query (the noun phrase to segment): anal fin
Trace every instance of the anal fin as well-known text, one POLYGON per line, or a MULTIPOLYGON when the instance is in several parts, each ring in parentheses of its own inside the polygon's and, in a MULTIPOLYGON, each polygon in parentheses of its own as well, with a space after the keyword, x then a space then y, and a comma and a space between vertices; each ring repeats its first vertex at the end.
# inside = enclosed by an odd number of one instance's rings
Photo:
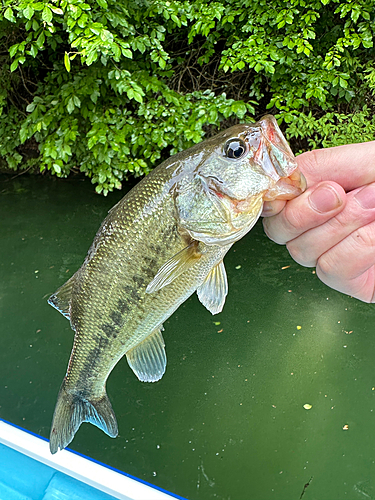
POLYGON ((145 382, 155 382, 161 379, 165 372, 167 360, 165 350, 165 345, 161 330, 162 328, 155 329, 148 337, 135 347, 130 350, 126 353, 127 360, 129 365, 139 380, 145 382))
POLYGON ((212 314, 216 314, 222 311, 228 291, 228 285, 225 267, 223 261, 222 261, 214 267, 207 276, 201 286, 197 288, 197 294, 200 301, 212 314))

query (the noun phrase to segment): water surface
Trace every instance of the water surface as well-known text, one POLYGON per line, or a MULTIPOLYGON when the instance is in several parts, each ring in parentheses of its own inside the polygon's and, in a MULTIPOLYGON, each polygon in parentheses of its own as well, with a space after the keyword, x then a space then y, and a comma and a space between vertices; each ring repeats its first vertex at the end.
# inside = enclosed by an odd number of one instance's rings
MULTIPOLYGON (((192 500, 300 500, 375 499, 375 307, 330 290, 318 280, 312 269, 306 269, 293 262, 285 248, 268 241, 259 223, 249 234, 234 246, 225 259, 230 291, 223 312, 213 317, 193 295, 166 323, 164 335, 168 360, 167 372, 159 383, 147 384, 138 381, 124 359, 119 362, 109 378, 107 387, 119 424, 119 438, 111 439, 92 425, 83 424, 70 446, 75 450, 192 500)), ((68 321, 47 304, 47 298, 80 267, 97 229, 109 210, 125 193, 112 193, 106 198, 96 195, 90 181, 1 176, 0 186, 0 417, 48 438, 56 397, 67 366, 73 338, 68 321)))

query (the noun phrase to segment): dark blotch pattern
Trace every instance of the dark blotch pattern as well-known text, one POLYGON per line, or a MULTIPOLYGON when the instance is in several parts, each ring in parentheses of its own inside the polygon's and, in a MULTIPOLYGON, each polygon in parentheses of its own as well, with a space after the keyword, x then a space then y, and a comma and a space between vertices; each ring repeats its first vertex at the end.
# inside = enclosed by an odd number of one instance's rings
POLYGON ((100 327, 101 329, 109 339, 112 338, 116 338, 117 336, 116 329, 114 325, 107 323, 108 324, 104 324, 100 327))
POLYGON ((110 317, 116 327, 121 328, 124 324, 124 320, 123 316, 120 312, 116 311, 113 311, 110 315, 110 317))

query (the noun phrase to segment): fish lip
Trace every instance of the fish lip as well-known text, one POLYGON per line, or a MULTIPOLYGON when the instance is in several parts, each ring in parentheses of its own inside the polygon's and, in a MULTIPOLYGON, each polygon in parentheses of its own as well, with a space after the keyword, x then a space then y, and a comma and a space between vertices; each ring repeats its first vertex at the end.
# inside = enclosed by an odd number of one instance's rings
POLYGON ((268 115, 263 116, 259 122, 264 136, 270 144, 276 147, 281 150, 287 157, 293 159, 294 155, 287 141, 279 127, 278 123, 274 116, 268 114, 268 115), (277 138, 277 140, 274 139, 277 138))
POLYGON ((276 182, 277 182, 282 178, 288 178, 298 166, 294 155, 289 145, 279 127, 275 118, 271 115, 266 115, 258 122, 260 125, 262 136, 260 145, 256 153, 258 161, 266 175, 276 182), (281 167, 279 155, 276 153, 280 153, 283 158, 283 162, 281 167))
POLYGON ((234 197, 233 193, 229 190, 223 186, 223 182, 219 179, 216 177, 212 175, 209 176, 205 177, 207 176, 201 177, 204 179, 207 186, 209 192, 215 196, 219 198, 225 198, 230 199, 234 197))
POLYGON ((272 201, 276 199, 285 200, 289 200, 294 198, 300 195, 306 190, 307 184, 306 180, 302 172, 301 172, 298 167, 288 176, 280 178, 276 184, 269 189, 265 194, 264 201, 272 201))
POLYGON ((256 153, 257 161, 261 167, 264 173, 274 181, 277 182, 282 178, 289 177, 298 165, 293 153, 289 154, 281 148, 270 141, 265 134, 262 139, 260 147, 256 153), (286 165, 282 167, 275 153, 275 149, 281 152, 286 165))
POLYGON ((242 213, 247 211, 249 203, 253 197, 253 195, 243 198, 238 199, 230 190, 226 189, 219 189, 224 186, 221 181, 214 176, 210 176, 205 178, 209 192, 215 199, 215 203, 220 206, 220 211, 226 214, 227 222, 230 222, 231 218, 230 217, 229 212, 232 211, 238 214, 242 213), (230 203, 230 208, 226 206, 218 200, 225 199, 230 203))

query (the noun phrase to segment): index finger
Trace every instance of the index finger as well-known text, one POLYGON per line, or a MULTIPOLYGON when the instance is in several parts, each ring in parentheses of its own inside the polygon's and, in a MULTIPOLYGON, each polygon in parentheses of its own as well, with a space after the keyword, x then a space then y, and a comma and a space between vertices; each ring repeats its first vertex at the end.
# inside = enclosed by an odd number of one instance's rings
POLYGON ((298 156, 297 160, 298 165, 306 178, 308 188, 322 181, 333 181, 339 184, 347 191, 349 191, 375 181, 375 140, 371 142, 352 144, 317 150, 309 151, 298 156))
POLYGON ((338 214, 344 208, 346 201, 346 193, 340 185, 335 183, 326 181, 308 189, 302 194, 296 198, 287 202, 283 210, 275 216, 263 219, 264 230, 269 238, 279 244, 284 244, 311 229, 319 226, 338 214))

